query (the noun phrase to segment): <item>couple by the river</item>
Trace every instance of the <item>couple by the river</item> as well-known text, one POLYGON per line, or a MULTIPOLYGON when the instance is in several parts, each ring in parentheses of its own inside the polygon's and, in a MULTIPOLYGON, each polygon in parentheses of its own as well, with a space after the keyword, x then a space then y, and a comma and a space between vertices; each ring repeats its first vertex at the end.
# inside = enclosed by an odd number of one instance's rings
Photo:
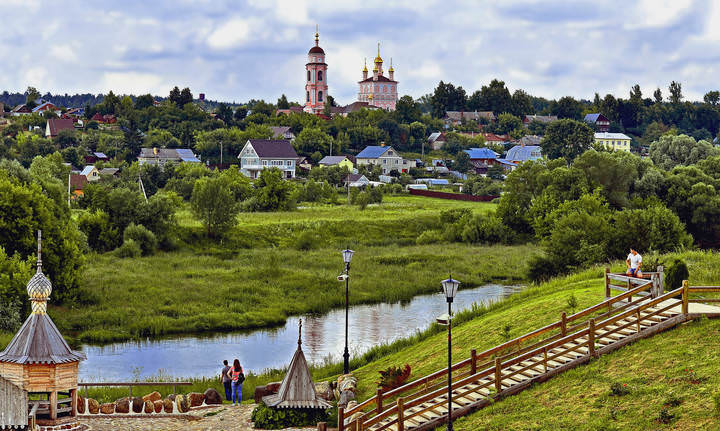
POLYGON ((223 384, 227 401, 232 401, 233 405, 240 405, 242 400, 242 385, 245 379, 244 374, 239 359, 235 358, 232 366, 229 366, 227 360, 223 360, 223 364, 224 366, 221 372, 221 380, 223 384))

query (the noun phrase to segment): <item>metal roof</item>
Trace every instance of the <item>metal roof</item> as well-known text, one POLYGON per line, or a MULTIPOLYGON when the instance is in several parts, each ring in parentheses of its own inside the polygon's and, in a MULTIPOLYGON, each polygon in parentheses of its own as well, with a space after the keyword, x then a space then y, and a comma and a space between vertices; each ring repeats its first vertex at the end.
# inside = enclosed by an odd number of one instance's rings
POLYGON ((470 159, 496 159, 498 156, 498 154, 488 148, 471 148, 465 151, 469 155, 470 159))
POLYGON ((622 133, 615 133, 603 132, 601 133, 595 133, 594 136, 595 139, 611 139, 626 140, 630 140, 632 139, 628 136, 622 133))
POLYGON ((336 165, 348 158, 345 156, 324 156, 318 163, 322 165, 336 165))
POLYGON ((369 158, 371 159, 378 158, 383 155, 383 154, 392 147, 378 146, 367 146, 358 154, 357 154, 356 158, 369 158))
POLYGON ((298 156, 291 144, 289 140, 278 140, 256 139, 250 139, 248 142, 252 147, 260 158, 274 158, 297 159, 298 156))
POLYGON ((56 364, 81 361, 86 359, 85 354, 71 349, 47 314, 40 314, 32 313, 4 351, 0 353, 0 362, 8 362, 22 364, 33 364, 37 363, 56 364))
POLYGON ((92 165, 88 165, 84 167, 85 168, 81 171, 81 175, 85 176, 86 178, 91 173, 94 168, 94 166, 92 165))
POLYGON ((517 145, 509 149, 505 158, 506 160, 513 161, 522 162, 530 160, 535 160, 540 157, 537 157, 532 155, 533 152, 541 152, 541 146, 529 145, 524 146, 520 145, 517 145))
POLYGON ((176 151, 179 158, 184 162, 195 162, 199 163, 200 161, 194 154, 191 149, 182 149, 181 148, 174 150, 176 151))

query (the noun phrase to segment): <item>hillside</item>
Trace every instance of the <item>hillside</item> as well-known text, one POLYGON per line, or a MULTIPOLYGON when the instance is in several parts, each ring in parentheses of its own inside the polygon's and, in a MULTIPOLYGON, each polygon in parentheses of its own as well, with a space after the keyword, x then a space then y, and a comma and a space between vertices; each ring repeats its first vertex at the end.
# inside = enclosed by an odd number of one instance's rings
MULTIPOLYGON (((705 320, 697 323, 692 323, 619 350, 514 397, 498 402, 491 407, 458 421, 456 429, 463 430, 493 429, 512 430, 545 429, 621 429, 642 430, 676 426, 680 429, 711 429, 716 418, 711 395, 719 389, 720 378, 714 359, 719 345, 720 320, 705 320), (628 385, 629 394, 619 397, 609 396, 610 385, 615 382, 628 385), (668 414, 678 416, 668 425, 655 422, 664 404, 669 404, 668 414), (698 375, 697 381, 692 378, 686 368, 698 375)), ((494 307, 480 316, 453 329, 453 358, 458 361, 468 356, 471 347, 481 351, 509 339, 558 320, 562 311, 570 312, 567 299, 572 295, 576 296, 579 310, 603 299, 602 268, 596 267, 525 291, 494 307)), ((446 366, 446 334, 440 333, 400 351, 386 355, 355 371, 360 379, 361 400, 373 395, 379 371, 393 365, 411 364, 413 379, 446 366)), ((717 284, 720 279, 716 269, 720 259, 716 254, 701 252, 688 252, 679 255, 663 256, 662 261, 677 256, 685 259, 689 266, 691 283, 717 284)))

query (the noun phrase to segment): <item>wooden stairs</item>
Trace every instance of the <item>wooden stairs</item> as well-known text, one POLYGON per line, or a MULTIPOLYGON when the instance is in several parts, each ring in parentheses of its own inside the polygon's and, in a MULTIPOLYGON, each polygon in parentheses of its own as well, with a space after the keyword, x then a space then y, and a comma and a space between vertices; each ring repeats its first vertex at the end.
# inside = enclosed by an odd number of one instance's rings
MULTIPOLYGON (((652 276, 651 280, 641 279, 606 273, 606 289, 624 290, 625 292, 571 316, 562 315, 560 321, 478 354, 473 349, 470 358, 453 365, 452 396, 452 417, 459 417, 481 408, 496 400, 516 394, 534 383, 541 382, 567 370, 590 361, 594 357, 611 352, 633 341, 650 336, 702 315, 720 316, 720 308, 695 303, 718 300, 690 300, 689 295, 694 292, 720 292, 720 287, 706 287, 690 288, 686 281, 683 287, 664 294, 659 293, 661 278, 652 276)), ((378 390, 377 395, 347 410, 339 409, 338 430, 369 431, 391 430, 396 431, 417 431, 433 429, 448 421, 447 370, 441 370, 386 393, 378 390)))

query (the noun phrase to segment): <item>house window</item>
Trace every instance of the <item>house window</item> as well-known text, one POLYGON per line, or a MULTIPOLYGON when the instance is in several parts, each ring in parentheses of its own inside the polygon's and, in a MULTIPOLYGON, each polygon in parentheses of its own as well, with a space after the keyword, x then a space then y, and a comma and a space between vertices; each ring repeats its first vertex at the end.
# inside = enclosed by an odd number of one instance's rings
POLYGON ((287 160, 286 163, 287 166, 292 166, 292 162, 291 160, 287 160))
POLYGON ((307 81, 311 81, 311 72, 309 69, 307 72, 307 81))
POLYGON ((268 161, 267 160, 263 160, 262 162, 263 166, 267 166, 268 165, 268 161))
POLYGON ((317 73, 317 77, 318 81, 322 81, 323 79, 323 73, 322 71, 318 71, 317 73))
POLYGON ((320 91, 318 93, 318 101, 321 102, 323 101, 323 93, 324 92, 320 91))

